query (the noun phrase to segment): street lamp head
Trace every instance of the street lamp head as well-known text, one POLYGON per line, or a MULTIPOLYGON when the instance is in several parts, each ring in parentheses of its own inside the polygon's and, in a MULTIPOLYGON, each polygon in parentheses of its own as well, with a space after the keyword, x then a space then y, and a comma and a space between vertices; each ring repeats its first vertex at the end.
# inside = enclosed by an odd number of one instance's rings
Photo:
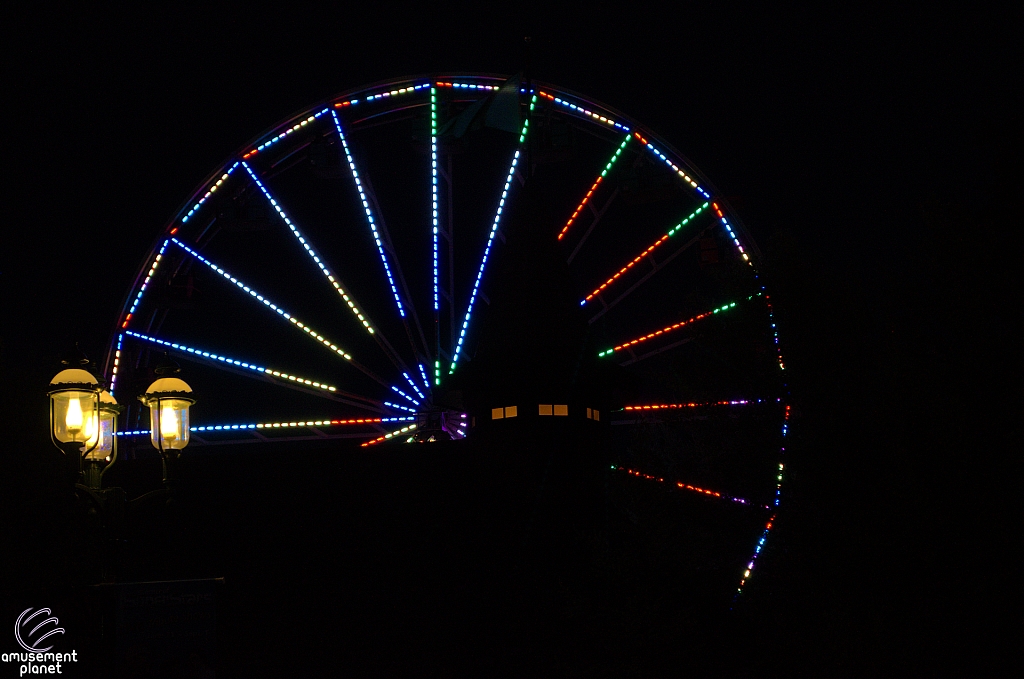
POLYGON ((86 456, 93 452, 98 445, 101 416, 100 411, 100 385, 92 374, 82 368, 71 368, 60 371, 51 381, 49 390, 51 425, 51 439, 57 447, 66 453, 70 450, 74 450, 76 454, 86 456))
POLYGON ((86 460, 103 464, 112 464, 116 458, 116 447, 115 440, 117 416, 120 412, 121 408, 109 392, 105 389, 100 391, 99 398, 100 425, 97 432, 98 441, 93 451, 86 455, 86 460))
POLYGON ((177 457, 182 449, 189 444, 189 407, 195 403, 190 386, 178 377, 161 377, 152 383, 140 400, 151 409, 151 441, 153 446, 165 456, 177 457))

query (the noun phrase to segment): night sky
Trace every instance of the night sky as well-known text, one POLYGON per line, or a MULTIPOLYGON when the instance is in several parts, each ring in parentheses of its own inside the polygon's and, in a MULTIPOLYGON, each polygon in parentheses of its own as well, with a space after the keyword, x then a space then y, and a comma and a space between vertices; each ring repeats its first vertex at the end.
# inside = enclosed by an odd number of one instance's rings
MULTIPOLYGON (((638 119, 676 145, 728 198, 765 254, 765 272, 774 294, 794 402, 792 474, 772 552, 731 640, 718 639, 713 653, 745 647, 737 676, 900 676, 920 666, 996 666, 1009 630, 993 622, 1008 606, 1006 515, 988 484, 1012 453, 1001 442, 1020 426, 1019 371, 996 358, 1009 346, 1011 269, 1007 263, 1015 228, 998 207, 1016 188, 1000 171, 1021 149, 1004 131, 1019 103, 1019 78, 1008 73, 1015 51, 1007 34, 1020 12, 925 16, 899 10, 818 14, 761 7, 741 11, 626 6, 605 14, 443 9, 434 4, 417 15, 390 8, 365 17, 340 9, 248 8, 238 5, 234 13, 108 13, 94 8, 39 12, 5 26, 4 242, 0 249, 0 367, 5 394, 5 428, 4 503, 32 495, 19 486, 19 474, 38 474, 26 457, 48 446, 45 388, 67 343, 77 341, 90 357, 101 361, 124 296, 152 241, 200 182, 231 153, 279 120, 340 91, 385 79, 444 70, 510 74, 524 67, 523 35, 532 35, 534 77, 589 95, 638 119)), ((19 573, 7 573, 4 587, 17 593, 19 573)))

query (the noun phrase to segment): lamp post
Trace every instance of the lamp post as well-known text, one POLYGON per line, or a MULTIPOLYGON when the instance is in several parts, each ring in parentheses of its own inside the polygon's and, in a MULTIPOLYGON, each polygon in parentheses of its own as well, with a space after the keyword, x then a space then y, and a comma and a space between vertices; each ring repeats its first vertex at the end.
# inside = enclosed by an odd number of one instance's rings
POLYGON ((175 466, 184 448, 188 445, 190 436, 189 423, 189 410, 191 405, 195 403, 190 386, 184 380, 171 376, 180 373, 180 367, 169 360, 154 370, 158 377, 139 398, 151 411, 151 443, 160 453, 163 460, 163 474, 165 487, 170 488, 175 479, 175 466))

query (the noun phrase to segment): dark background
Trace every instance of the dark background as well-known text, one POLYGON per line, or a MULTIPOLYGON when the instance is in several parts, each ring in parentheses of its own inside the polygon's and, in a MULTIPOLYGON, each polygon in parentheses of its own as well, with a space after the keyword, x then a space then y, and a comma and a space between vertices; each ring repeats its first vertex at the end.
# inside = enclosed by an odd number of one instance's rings
MULTIPOLYGON (((3 408, 5 502, 17 504, 35 470, 29 458, 48 444, 45 391, 62 348, 75 339, 92 358, 101 359, 123 297, 153 238, 207 174, 242 144, 287 115, 339 91, 386 78, 442 70, 512 73, 524 66, 523 35, 532 35, 534 76, 586 94, 630 114, 674 143, 730 200, 765 254, 765 271, 773 288, 795 406, 790 479, 772 553, 751 587, 734 644, 747 648, 749 663, 737 673, 823 676, 904 675, 921 666, 992 673, 1019 619, 1009 613, 1010 524, 996 479, 1010 473, 1020 418, 1019 366, 1009 358, 1014 260, 1017 222, 1001 209, 1017 187, 1001 170, 1019 156, 1019 142, 1006 132, 1019 104, 1019 80, 1007 66, 1019 58, 1008 28, 1020 24, 1019 12, 786 11, 764 4, 737 10, 645 5, 557 12, 550 7, 493 9, 425 5, 417 13, 397 8, 250 8, 186 13, 182 8, 117 12, 88 8, 15 15, 4 28, 4 208, 0 266, 0 381, 7 400, 3 408)), ((19 573, 9 573, 3 586, 17 594, 19 573)))

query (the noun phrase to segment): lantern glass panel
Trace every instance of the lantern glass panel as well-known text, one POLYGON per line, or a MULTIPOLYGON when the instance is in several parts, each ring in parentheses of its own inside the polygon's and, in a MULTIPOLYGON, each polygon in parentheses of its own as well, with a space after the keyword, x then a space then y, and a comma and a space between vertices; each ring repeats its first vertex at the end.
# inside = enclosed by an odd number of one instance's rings
MULTIPOLYGON (((116 413, 104 410, 101 410, 100 416, 99 437, 98 444, 90 453, 86 455, 86 460, 102 462, 104 461, 109 462, 113 460, 114 454, 113 450, 114 446, 114 421, 116 417, 116 413)), ((87 447, 93 444, 92 440, 87 447)))
POLYGON ((180 450, 186 447, 189 441, 189 411, 190 401, 176 398, 155 398, 150 401, 151 421, 151 441, 153 446, 159 450, 180 450))
POLYGON ((87 447, 94 445, 97 433, 98 403, 97 393, 90 391, 69 389, 51 394, 53 413, 52 425, 54 438, 61 443, 77 442, 86 443, 87 447))

